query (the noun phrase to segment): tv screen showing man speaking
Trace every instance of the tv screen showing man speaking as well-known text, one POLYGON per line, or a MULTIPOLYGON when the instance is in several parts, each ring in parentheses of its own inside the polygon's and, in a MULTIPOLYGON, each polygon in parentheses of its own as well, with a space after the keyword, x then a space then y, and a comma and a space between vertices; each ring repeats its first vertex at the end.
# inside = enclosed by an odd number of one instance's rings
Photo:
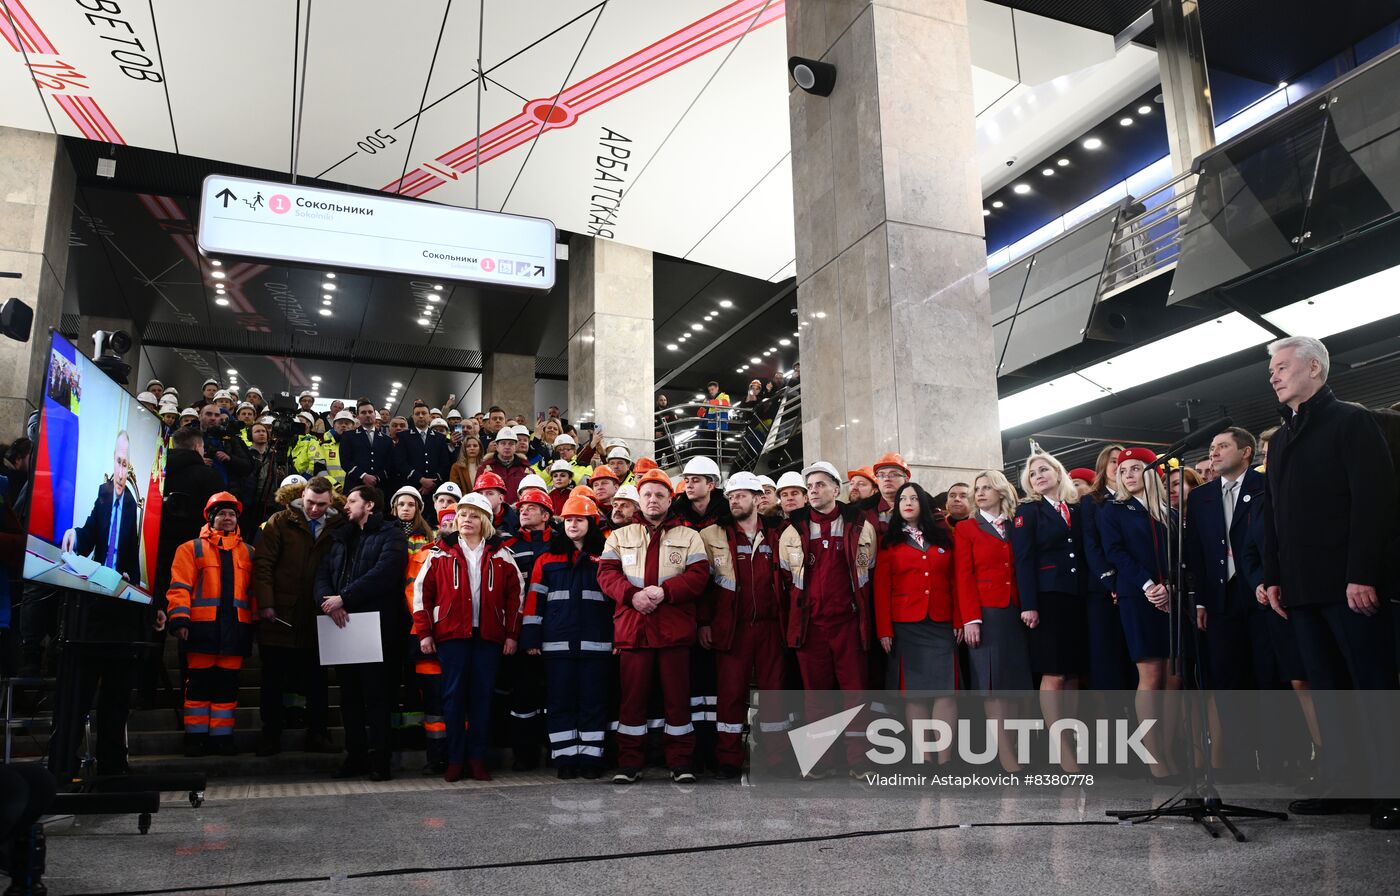
POLYGON ((160 421, 63 337, 53 334, 43 393, 23 577, 28 580, 149 604, 157 550, 165 457, 160 421))

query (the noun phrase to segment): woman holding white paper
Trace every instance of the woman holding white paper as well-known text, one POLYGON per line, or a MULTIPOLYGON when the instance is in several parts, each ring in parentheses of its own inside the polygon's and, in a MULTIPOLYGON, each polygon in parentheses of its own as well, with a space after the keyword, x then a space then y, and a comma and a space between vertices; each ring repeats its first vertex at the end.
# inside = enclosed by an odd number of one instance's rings
POLYGON ((490 742, 491 703, 501 656, 514 654, 520 634, 523 581, 513 555, 493 526, 493 510, 489 501, 477 493, 466 494, 457 506, 457 543, 439 542, 432 547, 415 580, 413 605, 414 627, 423 654, 437 654, 442 670, 442 703, 448 743, 448 765, 443 779, 450 782, 460 779, 465 771, 475 780, 491 780, 485 761, 490 742))

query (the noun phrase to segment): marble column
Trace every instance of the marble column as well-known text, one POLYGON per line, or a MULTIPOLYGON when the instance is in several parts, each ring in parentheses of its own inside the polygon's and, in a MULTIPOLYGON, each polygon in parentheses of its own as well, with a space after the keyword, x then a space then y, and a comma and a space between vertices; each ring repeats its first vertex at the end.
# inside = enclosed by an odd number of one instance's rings
POLYGON ((788 0, 788 45, 791 55, 828 61, 837 67, 836 89, 826 98, 791 87, 790 102, 803 402, 803 450, 806 461, 829 460, 841 471, 870 463, 887 450, 901 451, 920 482, 935 492, 979 469, 1001 467, 1001 453, 980 186, 977 167, 969 35, 964 0, 788 0))
POLYGON ((20 273, 20 279, 0 279, 0 302, 15 296, 35 310, 30 340, 24 344, 0 335, 0 440, 8 441, 21 435, 28 413, 36 407, 48 359, 49 329, 59 326, 67 277, 69 237, 75 191, 75 174, 61 139, 52 134, 0 127, 0 271, 20 273))
POLYGON ((570 241, 568 268, 569 284, 569 405, 565 414, 575 425, 595 421, 607 435, 625 439, 634 457, 650 456, 654 451, 653 396, 654 381, 653 264, 652 253, 605 239, 574 235, 570 241))
POLYGON ((534 425, 535 360, 533 356, 509 354, 496 352, 489 355, 484 362, 482 381, 482 411, 494 405, 503 408, 508 416, 524 415, 533 433, 534 425))

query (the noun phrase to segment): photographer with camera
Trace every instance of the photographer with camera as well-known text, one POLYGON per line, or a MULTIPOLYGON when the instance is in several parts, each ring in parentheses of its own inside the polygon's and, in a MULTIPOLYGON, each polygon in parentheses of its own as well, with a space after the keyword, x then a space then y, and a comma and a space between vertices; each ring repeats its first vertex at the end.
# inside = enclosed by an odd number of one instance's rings
POLYGON ((242 441, 232 435, 227 416, 219 408, 217 404, 211 402, 200 408, 200 427, 204 436, 204 462, 218 473, 226 486, 232 489, 240 489, 252 470, 252 462, 242 441))

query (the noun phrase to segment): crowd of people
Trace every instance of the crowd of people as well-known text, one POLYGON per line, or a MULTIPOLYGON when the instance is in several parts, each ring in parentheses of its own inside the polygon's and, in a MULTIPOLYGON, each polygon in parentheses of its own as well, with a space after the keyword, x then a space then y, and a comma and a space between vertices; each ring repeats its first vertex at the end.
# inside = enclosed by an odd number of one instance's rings
MULTIPOLYGON (((921 692, 1038 690, 1052 719, 1067 689, 1136 690, 1139 714, 1161 712, 1161 694, 1176 687, 1292 689, 1318 761, 1346 761, 1327 750, 1329 721, 1307 696, 1310 688, 1395 688, 1395 659, 1395 415, 1341 402, 1327 385, 1329 357, 1320 341, 1293 337, 1270 345, 1270 375, 1284 422, 1258 437, 1236 426, 1221 429, 1201 464, 1172 472, 1145 446, 1105 445, 1094 468, 1069 469, 1036 447, 1013 484, 1001 470, 983 470, 932 495, 897 452, 845 473, 821 459, 774 479, 692 458, 676 480, 623 444, 573 429, 551 408, 530 432, 498 408, 466 418, 415 403, 410 418, 385 418, 368 401, 324 415, 301 411, 302 432, 276 449, 266 447, 271 424, 214 388, 190 425, 172 425, 165 497, 186 510, 163 521, 162 623, 181 643, 187 752, 231 753, 239 667, 256 646, 262 657, 261 755, 279 753, 291 709, 303 716, 308 750, 330 751, 326 671, 317 658, 316 617, 344 626, 378 612, 383 662, 332 667, 341 691, 346 757, 337 775, 387 779, 407 729, 423 738, 426 774, 489 780, 495 746, 510 745, 514 769, 536 768, 544 754, 562 778, 596 778, 611 766, 615 783, 637 782, 657 746, 674 782, 740 775, 750 690, 898 688, 921 692), (1171 660, 1185 651, 1194 657, 1188 681, 1171 660), (1184 519, 1184 551, 1178 556, 1173 528, 1184 519), (253 456, 276 451, 270 472, 253 456)), ((770 732, 790 724, 774 707, 758 706, 757 723, 770 732)), ((1343 800, 1302 800, 1296 811, 1343 812, 1343 800)), ((1396 805, 1377 804, 1373 824, 1400 826, 1396 805)), ((1151 775, 1173 781, 1183 770, 1162 762, 1151 775)), ((1007 742, 998 757, 1010 772, 1021 767, 1007 742)), ((849 738, 847 763, 859 768, 862 748, 849 738)), ((1215 764, 1264 761, 1218 753, 1215 764)), ((1077 771, 1073 750, 1065 751, 1064 770, 1077 771)))

